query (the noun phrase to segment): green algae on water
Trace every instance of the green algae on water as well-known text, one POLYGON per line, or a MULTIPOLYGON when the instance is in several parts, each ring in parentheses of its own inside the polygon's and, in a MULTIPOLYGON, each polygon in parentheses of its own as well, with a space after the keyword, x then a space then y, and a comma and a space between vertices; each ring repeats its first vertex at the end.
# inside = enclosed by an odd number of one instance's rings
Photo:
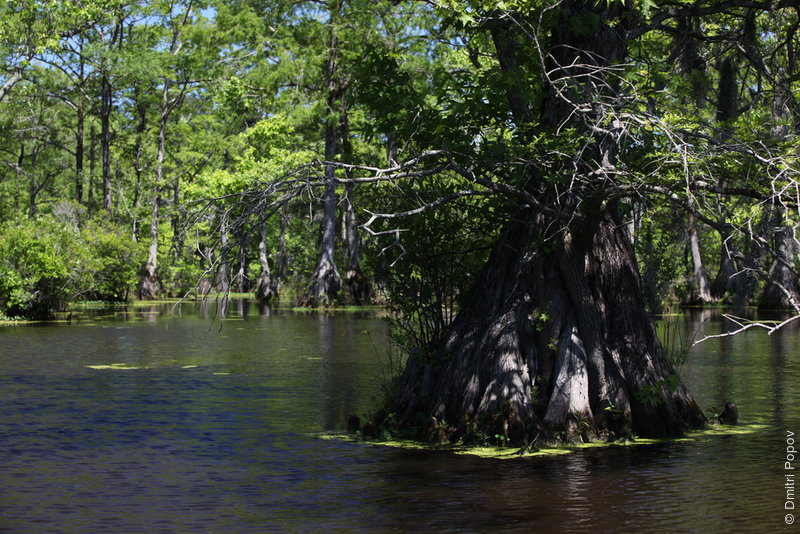
POLYGON ((143 367, 130 365, 125 363, 114 363, 106 365, 87 365, 86 367, 91 369, 102 370, 134 370, 143 369, 143 367))
POLYGON ((711 425, 706 429, 689 432, 684 437, 674 438, 629 438, 612 441, 601 441, 577 444, 549 445, 536 446, 525 448, 487 445, 469 446, 458 444, 433 445, 411 440, 390 439, 386 440, 367 440, 351 434, 324 433, 315 435, 318 439, 350 442, 372 446, 380 446, 413 450, 443 451, 458 455, 464 455, 495 459, 504 459, 546 457, 565 455, 589 449, 597 449, 619 447, 632 447, 650 445, 699 442, 721 436, 737 436, 754 434, 768 429, 769 425, 758 423, 749 423, 734 425, 711 425))

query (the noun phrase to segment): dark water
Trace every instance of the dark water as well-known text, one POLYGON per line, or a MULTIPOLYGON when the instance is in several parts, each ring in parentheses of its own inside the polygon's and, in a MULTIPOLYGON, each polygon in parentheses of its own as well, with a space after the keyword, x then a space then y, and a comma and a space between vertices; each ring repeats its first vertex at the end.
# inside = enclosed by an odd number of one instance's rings
MULTIPOLYGON (((769 427, 752 435, 716 437, 697 442, 591 451, 558 458, 497 461, 429 452, 399 450, 317 440, 309 434, 342 426, 347 414, 369 412, 380 392, 381 370, 386 352, 386 330, 383 321, 367 314, 302 315, 284 311, 262 315, 244 302, 223 325, 212 321, 213 314, 185 304, 178 315, 168 309, 133 309, 75 323, 0 328, 0 532, 116 533, 407 532, 698 532, 800 532, 800 527, 785 524, 786 431, 800 432, 800 332, 795 328, 768 337, 760 331, 707 342, 692 351, 682 373, 703 407, 718 406, 729 398, 738 402, 742 422, 765 422, 769 427), (86 366, 125 364, 139 369, 94 369, 86 366)), ((702 317, 682 318, 679 328, 693 333, 702 317)), ((727 326, 714 317, 703 325, 703 332, 717 332, 727 326)))

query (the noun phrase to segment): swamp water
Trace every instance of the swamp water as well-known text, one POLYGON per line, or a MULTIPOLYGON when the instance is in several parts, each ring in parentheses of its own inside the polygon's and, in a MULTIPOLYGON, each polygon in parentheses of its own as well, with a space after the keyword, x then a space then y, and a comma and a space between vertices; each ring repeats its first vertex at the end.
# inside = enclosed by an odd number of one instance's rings
MULTIPOLYGON (((753 330, 736 337, 709 340, 693 349, 683 369, 683 378, 704 409, 734 399, 742 422, 767 425, 753 434, 708 437, 700 440, 663 445, 586 450, 562 457, 493 460, 434 451, 405 450, 315 439, 312 434, 342 427, 348 413, 369 413, 379 395, 387 343, 385 323, 373 314, 302 314, 278 310, 265 315, 245 301, 234 304, 222 324, 213 311, 191 304, 110 311, 67 324, 0 327, 0 533, 83 533, 442 532, 743 533, 800 532, 800 526, 785 524, 787 431, 800 432, 800 332, 793 326, 771 336, 753 330)), ((727 327, 717 318, 685 316, 680 324, 684 332, 716 333, 727 327)))

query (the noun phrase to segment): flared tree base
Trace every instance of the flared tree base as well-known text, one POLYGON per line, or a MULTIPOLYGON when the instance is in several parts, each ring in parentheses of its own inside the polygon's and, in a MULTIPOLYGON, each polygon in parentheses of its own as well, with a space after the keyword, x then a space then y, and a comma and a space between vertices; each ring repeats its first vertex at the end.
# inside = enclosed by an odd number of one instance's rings
POLYGON ((143 270, 142 277, 137 287, 137 295, 139 299, 146 300, 156 299, 160 292, 160 285, 156 270, 148 265, 143 270))
POLYGON ((255 292, 256 298, 259 302, 268 303, 277 298, 279 293, 279 283, 277 279, 273 277, 266 271, 262 271, 256 282, 255 292))
POLYGON ((347 270, 345 278, 345 285, 351 302, 356 305, 361 306, 371 304, 373 300, 373 296, 372 285, 367 277, 363 274, 359 268, 347 270))
POLYGON ((323 258, 320 262, 312 277, 302 301, 302 305, 310 307, 323 307, 333 305, 341 289, 341 277, 334 263, 323 258))
POLYGON ((582 244, 567 232, 559 239, 543 240, 542 224, 513 222, 498 242, 467 305, 459 313, 436 351, 410 355, 396 395, 376 417, 376 422, 417 438, 433 440, 495 440, 522 445, 542 439, 570 442, 616 438, 631 434, 647 437, 677 436, 706 422, 701 410, 687 392, 658 341, 652 321, 646 314, 634 255, 623 226, 606 214, 589 242, 582 244))

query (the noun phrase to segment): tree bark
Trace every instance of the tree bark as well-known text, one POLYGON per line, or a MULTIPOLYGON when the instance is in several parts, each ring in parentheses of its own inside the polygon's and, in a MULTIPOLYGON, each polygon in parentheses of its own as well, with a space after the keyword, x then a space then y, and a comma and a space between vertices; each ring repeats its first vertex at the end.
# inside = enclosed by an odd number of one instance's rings
POLYGON ((737 266, 735 259, 738 255, 738 249, 733 240, 731 233, 724 228, 724 225, 720 231, 721 242, 719 271, 712 285, 712 294, 716 300, 742 301, 747 299, 747 292, 745 286, 745 276, 737 266))
POLYGON ((170 88, 169 80, 165 78, 163 82, 156 162, 156 177, 154 189, 154 196, 152 202, 150 234, 151 242, 148 252, 148 257, 144 267, 138 290, 139 298, 154 298, 159 292, 159 281, 157 272, 158 258, 160 207, 162 198, 163 188, 164 161, 166 148, 166 131, 170 110, 169 92, 170 88))
POLYGON ((84 162, 84 127, 85 119, 84 100, 82 96, 78 100, 76 112, 76 128, 75 165, 76 169, 75 186, 75 198, 79 205, 83 203, 84 162))
POLYGON ((325 171, 326 183, 324 196, 320 260, 313 274, 305 295, 304 303, 309 306, 327 306, 333 303, 341 288, 341 278, 335 263, 334 255, 335 251, 336 197, 336 185, 333 179, 334 167, 328 164, 325 171))
POLYGON ((22 80, 24 71, 23 67, 17 67, 6 80, 0 88, 0 102, 2 102, 9 92, 18 82, 22 80))
POLYGON ((267 253, 267 227, 266 220, 263 220, 260 225, 259 254, 259 262, 261 269, 259 276, 256 282, 256 298, 262 302, 268 303, 278 296, 279 290, 278 278, 272 276, 267 253))
POLYGON ((687 231, 692 263, 692 274, 689 285, 688 305, 702 305, 710 303, 714 301, 711 292, 709 281, 704 267, 701 253, 701 249, 696 219, 692 213, 689 213, 687 223, 687 231))
POLYGON ((533 220, 511 223, 491 255, 470 301, 459 313, 442 342, 440 353, 412 355, 404 372, 396 402, 390 409, 399 415, 393 423, 405 429, 431 416, 450 425, 449 439, 481 440, 498 436, 512 443, 528 443, 539 437, 572 441, 619 437, 632 432, 641 436, 673 436, 704 423, 703 414, 677 379, 645 311, 633 250, 617 216, 605 215, 588 250, 582 250, 570 236, 554 250, 538 250, 534 243, 541 238, 541 221, 533 220))
POLYGON ((107 74, 103 74, 101 81, 101 151, 102 173, 102 192, 103 196, 102 205, 103 209, 107 210, 111 210, 111 177, 110 154, 111 136, 110 123, 110 119, 112 108, 112 88, 107 74))
POLYGON ((800 284, 798 280, 798 274, 795 268, 797 255, 797 245, 791 229, 786 227, 785 219, 782 209, 776 209, 776 214, 773 215, 774 241, 773 247, 776 257, 769 271, 769 279, 758 305, 759 309, 792 309, 800 314, 800 284))
POLYGON ((345 281, 351 301, 356 305, 366 305, 372 302, 372 284, 362 271, 360 263, 361 249, 360 237, 358 233, 355 211, 351 201, 353 184, 347 184, 346 189, 344 224, 345 242, 348 260, 345 281))
POLYGON ((227 255, 229 248, 229 243, 228 224, 222 209, 220 207, 218 215, 220 221, 219 226, 220 241, 219 260, 215 285, 216 289, 219 293, 227 293, 230 289, 230 279, 228 275, 228 266, 227 255))
MULTIPOLYGON (((334 302, 341 288, 341 278, 335 262, 336 190, 334 164, 328 164, 325 168, 325 186, 321 232, 320 259, 307 288, 303 301, 307 306, 328 306, 334 302)), ((339 15, 338 7, 330 13, 329 25, 331 34, 328 52, 329 56, 325 66, 325 77, 327 85, 327 99, 325 135, 325 159, 331 163, 341 151, 341 121, 335 115, 341 111, 344 88, 339 71, 339 42, 335 25, 339 15)))
POLYGON ((289 260, 286 245, 286 226, 288 221, 288 217, 285 212, 285 208, 281 208, 279 214, 279 248, 278 252, 277 279, 279 282, 285 280, 288 274, 288 270, 289 260))

